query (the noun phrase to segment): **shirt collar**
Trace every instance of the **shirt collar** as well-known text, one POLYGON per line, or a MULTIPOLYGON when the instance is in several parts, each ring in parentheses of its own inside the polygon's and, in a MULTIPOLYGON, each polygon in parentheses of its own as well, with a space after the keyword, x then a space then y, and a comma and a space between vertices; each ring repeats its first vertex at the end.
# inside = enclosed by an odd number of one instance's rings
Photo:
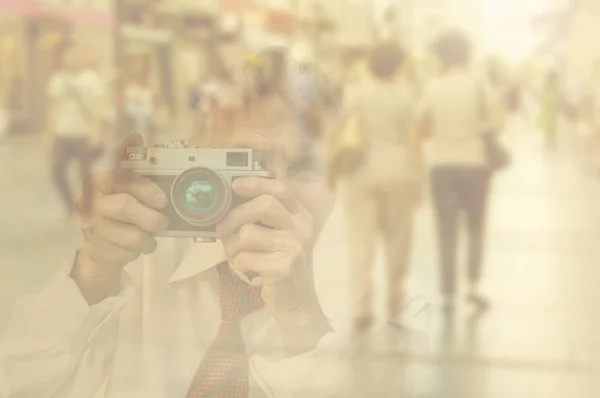
POLYGON ((185 280, 195 276, 199 275, 207 270, 212 268, 226 260, 225 250, 221 242, 218 241, 213 243, 192 243, 188 253, 177 267, 170 278, 169 283, 173 283, 185 280))

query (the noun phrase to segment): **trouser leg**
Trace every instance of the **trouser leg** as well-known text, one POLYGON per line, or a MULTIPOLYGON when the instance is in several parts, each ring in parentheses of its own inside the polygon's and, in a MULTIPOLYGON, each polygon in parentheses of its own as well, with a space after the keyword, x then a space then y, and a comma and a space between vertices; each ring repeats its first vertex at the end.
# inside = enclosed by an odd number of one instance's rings
POLYGON ((489 183, 490 178, 488 170, 483 169, 475 169, 465 172, 462 192, 464 205, 466 212, 467 223, 468 245, 469 243, 467 269, 469 282, 476 283, 480 280, 484 253, 485 228, 486 224, 486 211, 488 199, 489 183))
POLYGON ((350 266, 350 299, 351 311, 355 319, 372 316, 373 287, 372 282, 372 269, 374 249, 376 243, 377 223, 377 216, 378 212, 376 199, 372 190, 360 181, 348 181, 346 185, 345 196, 346 229, 348 241, 348 250, 350 266))
POLYGON ((94 160, 92 156, 90 145, 88 141, 84 139, 77 142, 76 155, 79 166, 80 178, 82 186, 82 198, 85 206, 84 211, 87 212, 91 211, 93 198, 91 181, 89 177, 94 160))
POLYGON ((458 234, 459 199, 456 191, 455 170, 449 168, 441 167, 433 170, 431 178, 433 199, 438 230, 438 238, 442 288, 442 293, 449 297, 455 295, 456 283, 456 257, 458 234))
POLYGON ((393 187, 387 191, 383 202, 381 206, 380 223, 384 236, 387 260, 387 281, 388 287, 387 305, 388 314, 392 317, 397 315, 405 298, 404 296, 405 280, 408 269, 412 242, 413 216, 415 208, 416 184, 404 183, 393 187))
POLYGON ((73 144, 72 140, 60 138, 57 138, 54 144, 53 153, 52 175, 54 183, 60 195, 66 209, 69 213, 73 213, 75 209, 75 206, 70 188, 68 182, 68 166, 70 161, 74 155, 73 144))

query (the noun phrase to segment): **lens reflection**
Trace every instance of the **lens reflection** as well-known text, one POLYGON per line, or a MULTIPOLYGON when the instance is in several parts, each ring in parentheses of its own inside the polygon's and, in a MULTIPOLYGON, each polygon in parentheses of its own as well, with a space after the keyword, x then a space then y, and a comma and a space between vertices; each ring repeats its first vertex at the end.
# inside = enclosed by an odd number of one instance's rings
POLYGON ((211 209, 215 203, 216 195, 216 190, 212 183, 204 180, 196 180, 189 184, 184 193, 186 205, 191 209, 197 211, 205 211, 211 209))

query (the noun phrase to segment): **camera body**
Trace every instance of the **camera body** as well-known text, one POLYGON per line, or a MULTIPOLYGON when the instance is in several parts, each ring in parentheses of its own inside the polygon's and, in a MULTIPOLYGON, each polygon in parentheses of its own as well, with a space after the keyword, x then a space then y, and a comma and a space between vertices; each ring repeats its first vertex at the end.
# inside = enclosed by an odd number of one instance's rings
POLYGON ((160 211, 169 219, 169 229, 159 236, 174 237, 187 237, 209 241, 218 238, 215 227, 231 210, 249 200, 235 194, 232 189, 232 182, 239 178, 248 177, 275 178, 272 174, 263 169, 259 152, 251 149, 211 149, 192 147, 177 141, 170 145, 157 145, 153 148, 139 147, 131 147, 127 149, 128 159, 121 162, 121 168, 133 171, 151 180, 164 191, 169 201, 168 205, 160 211))

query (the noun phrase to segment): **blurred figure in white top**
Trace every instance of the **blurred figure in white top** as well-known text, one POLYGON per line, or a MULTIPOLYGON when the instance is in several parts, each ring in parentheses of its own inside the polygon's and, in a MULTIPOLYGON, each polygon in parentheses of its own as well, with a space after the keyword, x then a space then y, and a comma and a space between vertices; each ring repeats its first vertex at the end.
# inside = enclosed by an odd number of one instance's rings
POLYGON ((47 92, 49 108, 46 137, 53 150, 53 162, 52 169, 54 181, 62 197, 67 212, 70 216, 76 211, 72 193, 67 181, 67 171, 72 159, 78 160, 81 176, 87 175, 93 162, 101 153, 101 139, 98 127, 99 113, 99 102, 102 95, 100 86, 97 81, 84 72, 80 48, 73 42, 67 41, 59 44, 56 54, 57 68, 49 83, 47 92))
POLYGON ((343 134, 348 134, 354 122, 363 142, 362 159, 354 170, 348 173, 345 179, 344 189, 347 229, 351 262, 350 279, 354 328, 356 332, 363 333, 374 323, 373 295, 373 259, 378 242, 378 233, 382 235, 385 244, 387 259, 387 272, 385 278, 388 284, 386 303, 387 320, 395 321, 404 301, 404 283, 408 265, 411 244, 413 217, 419 197, 420 171, 409 141, 409 126, 415 101, 410 85, 400 74, 406 58, 405 53, 395 44, 388 43, 376 46, 369 58, 367 76, 348 87, 344 95, 344 110, 345 128, 343 134))

